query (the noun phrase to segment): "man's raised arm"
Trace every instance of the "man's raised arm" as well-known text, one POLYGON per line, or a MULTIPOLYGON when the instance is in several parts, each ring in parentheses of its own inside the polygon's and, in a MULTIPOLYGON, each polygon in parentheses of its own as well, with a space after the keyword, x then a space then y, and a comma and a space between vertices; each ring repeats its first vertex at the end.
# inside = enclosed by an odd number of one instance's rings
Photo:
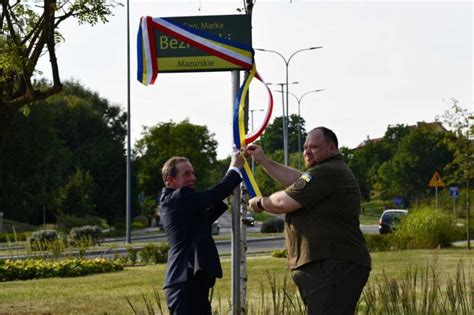
POLYGON ((251 144, 247 146, 245 153, 253 157, 256 162, 264 168, 265 172, 278 182, 284 186, 287 187, 294 183, 301 175, 301 172, 293 168, 285 166, 274 161, 266 157, 260 145, 251 144))

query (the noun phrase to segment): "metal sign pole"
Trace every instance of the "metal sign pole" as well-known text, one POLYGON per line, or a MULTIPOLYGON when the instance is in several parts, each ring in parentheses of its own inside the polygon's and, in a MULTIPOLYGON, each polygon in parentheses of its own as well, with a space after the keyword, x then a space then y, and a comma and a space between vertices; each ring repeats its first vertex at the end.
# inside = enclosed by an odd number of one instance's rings
MULTIPOLYGON (((231 245, 232 249, 231 260, 231 269, 232 273, 231 280, 232 308, 232 314, 236 315, 240 314, 241 307, 240 290, 241 292, 240 283, 240 258, 241 254, 240 245, 241 234, 240 227, 241 217, 240 219, 241 193, 241 189, 239 185, 234 191, 232 207, 232 230, 231 245)), ((235 70, 231 72, 232 82, 232 114, 234 111, 234 106, 238 106, 238 104, 234 104, 240 87, 240 75, 239 71, 235 70)))
POLYGON ((131 193, 131 179, 132 175, 131 164, 131 123, 130 88, 131 90, 130 83, 130 21, 129 0, 127 0, 127 144, 126 179, 126 243, 131 244, 131 210, 132 206, 131 193))
MULTIPOLYGON (((247 282, 246 257, 247 246, 246 231, 247 227, 244 221, 246 220, 242 220, 240 222, 241 233, 240 238, 241 236, 240 247, 240 287, 241 291, 240 298, 241 307, 240 310, 240 314, 247 314, 246 309, 246 304, 247 282)), ((242 201, 241 206, 241 216, 245 219, 247 218, 247 207, 246 202, 244 198, 244 194, 245 190, 242 188, 241 201, 242 201)))

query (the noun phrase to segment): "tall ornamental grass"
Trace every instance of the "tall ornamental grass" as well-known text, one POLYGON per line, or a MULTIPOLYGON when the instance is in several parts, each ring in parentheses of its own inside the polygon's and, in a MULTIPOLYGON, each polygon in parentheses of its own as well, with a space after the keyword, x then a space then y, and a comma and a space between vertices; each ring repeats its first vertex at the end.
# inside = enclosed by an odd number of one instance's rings
MULTIPOLYGON (((370 315, 407 315, 446 314, 469 315, 474 313, 474 281, 472 273, 472 261, 467 263, 462 260, 458 262, 454 276, 446 279, 437 267, 437 257, 435 253, 432 261, 421 266, 409 265, 399 276, 391 277, 384 269, 379 275, 371 276, 362 294, 357 306, 356 313, 370 315)), ((245 306, 245 313, 256 315, 276 314, 289 315, 302 315, 307 313, 305 307, 293 282, 288 280, 286 272, 283 278, 267 271, 265 281, 261 283, 259 292, 245 306)), ((142 294, 143 302, 134 304, 129 297, 125 299, 134 314, 167 314, 165 302, 160 299, 158 292, 155 288, 153 296, 142 294)), ((213 302, 213 314, 229 314, 233 311, 230 299, 223 300, 221 296, 217 296, 213 302)))
POLYGON ((394 247, 400 249, 429 249, 439 247, 446 247, 450 246, 452 242, 459 239, 459 230, 456 226, 455 218, 451 215, 436 209, 430 208, 421 208, 419 209, 411 210, 408 215, 401 219, 400 224, 395 232, 391 241, 394 247))

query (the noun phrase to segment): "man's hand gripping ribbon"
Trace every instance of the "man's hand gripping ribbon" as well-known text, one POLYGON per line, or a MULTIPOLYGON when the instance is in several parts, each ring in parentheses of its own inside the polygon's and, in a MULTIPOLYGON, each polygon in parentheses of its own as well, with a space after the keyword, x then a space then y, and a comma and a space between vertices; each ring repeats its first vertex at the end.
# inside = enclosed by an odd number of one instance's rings
MULTIPOLYGON (((236 149, 241 150, 248 144, 258 139, 265 129, 269 122, 272 113, 273 105, 273 97, 270 90, 256 70, 256 66, 254 60, 254 50, 250 47, 237 42, 225 39, 203 31, 194 29, 178 23, 162 18, 142 17, 140 21, 140 25, 138 33, 137 48, 138 64, 137 79, 144 85, 154 84, 159 71, 159 67, 156 54, 154 32, 155 29, 171 37, 173 37, 213 55, 250 71, 249 75, 243 83, 236 98, 234 108, 233 131, 234 145, 236 149), (250 134, 245 134, 244 115, 245 99, 251 82, 254 77, 264 84, 269 96, 266 115, 260 127, 250 134)), ((245 162, 242 170, 243 179, 250 197, 260 196, 261 194, 247 162, 245 162)))

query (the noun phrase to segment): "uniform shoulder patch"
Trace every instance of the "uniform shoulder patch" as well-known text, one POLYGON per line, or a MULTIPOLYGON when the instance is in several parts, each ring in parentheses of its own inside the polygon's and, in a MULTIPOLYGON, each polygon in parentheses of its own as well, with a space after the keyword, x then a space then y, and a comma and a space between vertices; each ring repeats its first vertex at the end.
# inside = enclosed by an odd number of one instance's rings
POLYGON ((308 173, 304 173, 295 181, 294 186, 294 188, 297 190, 301 190, 305 188, 306 184, 310 182, 312 180, 312 176, 308 173))
POLYGON ((301 178, 307 182, 310 182, 312 180, 312 176, 308 173, 306 172, 302 174, 300 178, 301 178))

